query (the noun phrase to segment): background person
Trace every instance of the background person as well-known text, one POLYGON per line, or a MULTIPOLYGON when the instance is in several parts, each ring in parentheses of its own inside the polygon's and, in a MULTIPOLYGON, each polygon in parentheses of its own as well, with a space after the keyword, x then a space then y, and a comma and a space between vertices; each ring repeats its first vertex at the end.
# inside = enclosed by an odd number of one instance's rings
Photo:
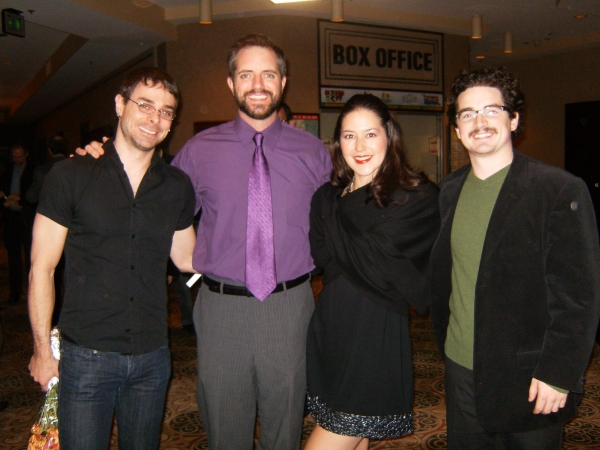
POLYGON ((33 218, 32 206, 25 198, 25 194, 33 180, 34 166, 27 161, 28 152, 24 146, 17 144, 11 148, 12 165, 8 169, 7 173, 0 186, 0 198, 2 198, 2 225, 4 242, 7 250, 10 294, 7 304, 16 304, 20 300, 23 286, 23 265, 24 261, 27 271, 30 266, 31 238, 33 218))

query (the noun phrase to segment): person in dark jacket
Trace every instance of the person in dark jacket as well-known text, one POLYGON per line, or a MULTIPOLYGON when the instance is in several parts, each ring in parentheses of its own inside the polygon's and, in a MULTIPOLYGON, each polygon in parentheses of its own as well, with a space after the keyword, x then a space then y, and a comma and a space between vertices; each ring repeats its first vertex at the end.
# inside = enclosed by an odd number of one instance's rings
POLYGON ((323 288, 309 326, 307 344, 308 408, 317 424, 306 445, 306 450, 367 450, 369 440, 400 437, 412 432, 413 383, 411 346, 408 327, 409 305, 421 313, 427 312, 428 299, 426 275, 430 250, 439 230, 438 189, 421 173, 415 171, 407 164, 399 125, 391 115, 385 103, 375 96, 359 94, 349 99, 341 112, 334 133, 332 181, 323 185, 313 196, 310 217, 310 235, 311 253, 317 266, 324 269, 323 288))
POLYGON ((441 231, 431 253, 430 265, 432 325, 446 364, 445 383, 447 407, 448 448, 458 450, 503 448, 536 450, 562 448, 563 423, 575 415, 583 390, 583 375, 591 353, 600 307, 600 254, 594 210, 587 187, 582 180, 560 169, 546 165, 516 151, 511 140, 520 131, 524 99, 516 78, 501 68, 461 73, 454 81, 449 100, 449 117, 472 162, 448 176, 440 185, 441 231))
POLYGON ((8 303, 15 304, 20 300, 23 283, 23 252, 25 256, 25 261, 28 271, 30 264, 31 238, 33 213, 31 205, 25 198, 25 193, 33 181, 34 166, 27 161, 28 152, 25 147, 19 144, 12 147, 11 152, 12 163, 0 187, 0 196, 3 200, 2 214, 3 236, 8 258, 10 291, 8 303))

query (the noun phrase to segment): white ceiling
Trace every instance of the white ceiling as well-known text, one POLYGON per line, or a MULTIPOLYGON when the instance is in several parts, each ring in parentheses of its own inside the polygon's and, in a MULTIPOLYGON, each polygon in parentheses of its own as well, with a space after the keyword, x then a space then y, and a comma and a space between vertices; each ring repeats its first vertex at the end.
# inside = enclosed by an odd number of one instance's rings
MULTIPOLYGON (((175 24, 197 22, 199 13, 198 0, 0 0, 0 9, 13 8, 23 11, 26 22, 26 39, 10 36, 0 37, 0 110, 7 110, 7 121, 17 123, 31 123, 49 113, 132 60, 165 41, 176 38, 175 24), (73 48, 73 35, 81 37, 73 48), (64 55, 57 65, 57 55, 64 55)), ((460 35, 469 35, 472 14, 481 14, 484 24, 484 38, 472 41, 471 56, 485 55, 487 64, 500 64, 510 59, 527 58, 585 47, 600 45, 600 0, 344 0, 344 18, 350 22, 364 22, 397 27, 428 30, 460 35), (506 56, 502 51, 504 31, 512 31, 514 53, 506 56), (585 19, 573 19, 576 14, 587 14, 585 19)), ((274 6, 269 0, 213 0, 213 21, 236 17, 264 16, 282 14, 310 16, 326 19, 330 16, 330 0, 274 6)))

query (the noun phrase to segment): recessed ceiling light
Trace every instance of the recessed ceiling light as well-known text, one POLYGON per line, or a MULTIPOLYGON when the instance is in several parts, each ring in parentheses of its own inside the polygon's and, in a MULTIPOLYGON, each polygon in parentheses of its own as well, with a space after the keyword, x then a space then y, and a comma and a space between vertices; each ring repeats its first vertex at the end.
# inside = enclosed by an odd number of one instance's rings
POLYGON ((577 19, 582 19, 587 17, 587 15, 585 14, 577 14, 579 15, 575 15, 574 18, 577 19))
POLYGON ((290 3, 300 2, 315 1, 319 1, 317 0, 270 0, 271 2, 275 4, 290 3))
POLYGON ((485 59, 485 56, 483 55, 478 55, 474 58, 479 59, 485 59))

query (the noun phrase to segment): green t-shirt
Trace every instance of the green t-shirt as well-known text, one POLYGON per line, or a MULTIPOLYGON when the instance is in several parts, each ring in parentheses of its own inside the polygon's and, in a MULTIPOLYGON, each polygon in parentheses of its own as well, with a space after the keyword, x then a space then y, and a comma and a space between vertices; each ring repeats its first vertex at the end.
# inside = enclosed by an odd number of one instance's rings
POLYGON ((469 369, 473 370, 474 322, 475 290, 483 246, 490 218, 499 193, 510 167, 509 165, 484 180, 477 178, 472 171, 468 175, 461 191, 454 216, 451 233, 452 273, 452 291, 450 299, 450 314, 448 330, 445 345, 445 352, 448 357, 457 363, 469 369))

